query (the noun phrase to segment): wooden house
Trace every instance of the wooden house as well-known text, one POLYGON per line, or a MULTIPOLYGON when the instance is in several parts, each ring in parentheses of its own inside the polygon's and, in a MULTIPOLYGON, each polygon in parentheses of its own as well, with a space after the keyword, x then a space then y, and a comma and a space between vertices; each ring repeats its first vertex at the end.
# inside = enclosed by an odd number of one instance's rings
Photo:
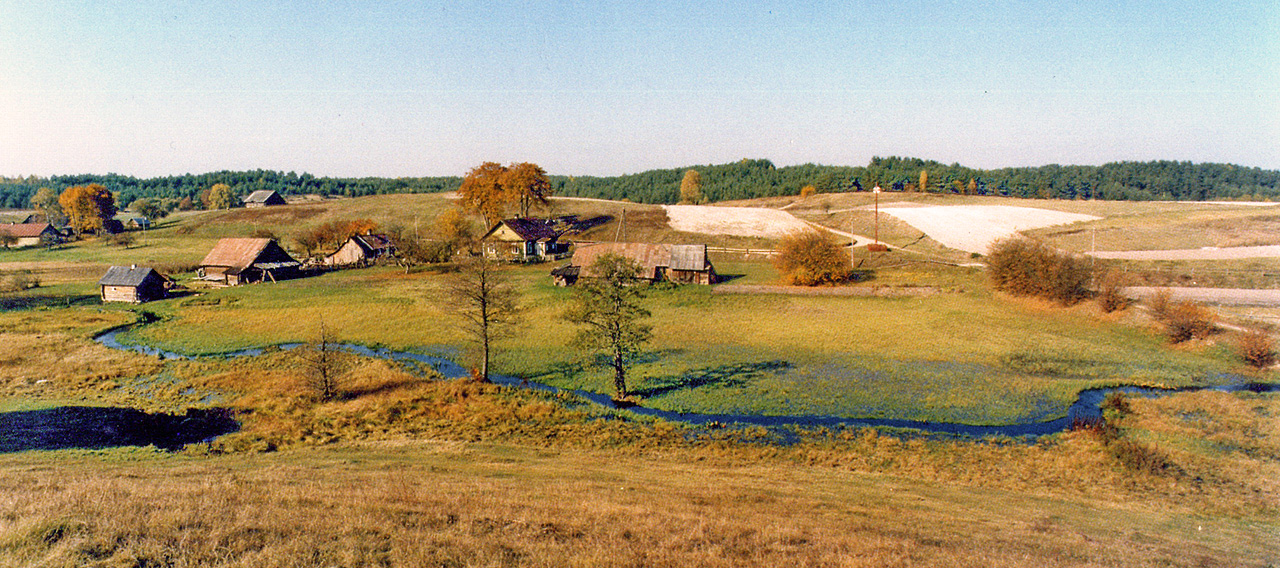
POLYGON ((16 238, 16 242, 11 246, 18 247, 36 246, 46 243, 59 242, 62 235, 51 225, 47 223, 8 223, 0 225, 0 235, 7 235, 16 238))
POLYGON ((125 223, 125 228, 132 230, 145 230, 151 228, 152 224, 149 218, 143 217, 130 217, 125 223))
POLYGON ((673 282, 709 285, 718 282, 718 277, 712 264, 707 255, 707 246, 700 244, 692 245, 668 245, 670 252, 670 258, 666 274, 667 279, 673 282))
POLYGON ((345 243, 336 251, 323 259, 323 263, 327 266, 364 266, 388 257, 395 251, 394 246, 390 238, 385 235, 366 234, 349 237, 345 243))
POLYGON ((199 279, 231 286, 235 285, 294 278, 299 275, 300 263, 289 255, 275 240, 268 238, 222 238, 202 261, 197 273, 199 279))
POLYGON ((246 208, 253 208, 280 205, 285 205, 287 201, 275 191, 271 190, 259 190, 253 192, 243 199, 243 203, 246 208))
POLYGON ((653 282, 665 280, 682 283, 691 283, 708 285, 718 282, 718 277, 706 253, 706 245, 685 245, 605 242, 577 246, 569 265, 553 270, 552 275, 556 284, 561 286, 572 285, 580 277, 594 277, 590 267, 600 257, 611 254, 631 259, 640 266, 639 278, 653 282))
POLYGON ((99 281, 101 300, 105 302, 119 302, 142 303, 167 297, 171 281, 151 268, 133 266, 111 266, 99 281))
POLYGON ((562 258, 568 255, 570 245, 559 241, 566 228, 561 219, 516 218, 504 220, 493 227, 481 238, 482 251, 486 257, 517 262, 540 262, 562 258))

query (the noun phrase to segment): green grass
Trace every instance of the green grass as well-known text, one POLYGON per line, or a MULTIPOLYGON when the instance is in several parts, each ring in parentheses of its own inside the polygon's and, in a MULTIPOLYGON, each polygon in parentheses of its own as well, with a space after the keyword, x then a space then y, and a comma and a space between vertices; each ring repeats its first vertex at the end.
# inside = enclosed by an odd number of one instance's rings
MULTIPOLYGON (((972 276, 968 292, 901 299, 714 294, 711 288, 693 286, 654 290, 648 302, 656 337, 630 372, 631 385, 649 405, 670 410, 792 415, 817 414, 999 424, 1060 417, 1079 389, 1108 384, 1149 384, 1181 386, 1221 380, 1219 374, 1233 370, 1227 347, 1171 351, 1158 334, 1142 328, 1100 321, 1087 306, 1068 310, 990 296, 972 276)), ((322 322, 339 340, 430 353, 465 344, 438 298, 440 276, 425 272, 406 275, 395 268, 336 272, 309 279, 211 291, 203 295, 148 304, 146 308, 168 319, 130 333, 125 339, 186 353, 217 353, 249 347, 312 340, 322 322)), ((550 285, 546 265, 510 269, 529 312, 517 336, 499 345, 497 371, 565 387, 610 393, 610 372, 594 358, 567 347, 575 328, 559 318, 572 291, 550 285)), ((763 280, 767 267, 740 268, 763 280)))

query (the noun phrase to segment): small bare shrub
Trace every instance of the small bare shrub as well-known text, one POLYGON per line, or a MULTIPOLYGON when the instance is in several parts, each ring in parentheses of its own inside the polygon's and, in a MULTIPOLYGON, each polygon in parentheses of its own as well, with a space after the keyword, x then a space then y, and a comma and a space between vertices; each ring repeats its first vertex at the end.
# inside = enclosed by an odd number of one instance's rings
POLYGON ((1131 301, 1122 293, 1127 284, 1124 274, 1115 270, 1108 270, 1098 278, 1097 291, 1097 300, 1099 308, 1105 313, 1111 313, 1126 308, 1131 301))
POLYGON ((1081 256, 1058 250, 1042 242, 1019 236, 998 240, 991 247, 986 261, 994 288, 1016 295, 1040 297, 1067 305, 1073 304, 1089 295, 1089 286, 1093 277, 1093 270, 1088 260, 1081 256))
POLYGON ((1216 314, 1199 304, 1191 301, 1180 301, 1170 307, 1163 321, 1165 332, 1171 343, 1180 343, 1192 339, 1205 339, 1216 331, 1216 314))
POLYGON ((1269 334, 1262 330, 1254 328, 1247 331, 1240 335, 1238 343, 1238 351, 1242 359, 1248 364, 1259 369, 1269 367, 1275 363, 1277 356, 1272 338, 1269 334))
POLYGON ((1163 289, 1158 291, 1146 301, 1152 317, 1158 321, 1165 321, 1168 317, 1171 311, 1173 305, 1171 292, 1167 289, 1163 289))

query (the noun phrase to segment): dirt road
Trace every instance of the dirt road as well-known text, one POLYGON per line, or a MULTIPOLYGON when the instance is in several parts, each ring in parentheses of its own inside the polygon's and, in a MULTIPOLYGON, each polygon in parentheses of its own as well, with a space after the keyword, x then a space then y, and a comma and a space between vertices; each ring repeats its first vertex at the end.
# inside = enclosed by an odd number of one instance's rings
POLYGON ((1130 287, 1125 289, 1126 295, 1140 299, 1148 298, 1163 290, 1169 290, 1172 299, 1180 301, 1187 300, 1210 304, 1244 306, 1280 306, 1280 289, 1238 289, 1216 288, 1164 287, 1130 287))
POLYGON ((1092 256, 1103 259, 1130 260, 1162 260, 1166 261, 1183 260, 1227 260, 1253 258, 1273 258, 1280 257, 1280 245, 1270 245, 1266 246, 1232 247, 1223 248, 1211 247, 1196 249, 1159 250, 1139 251, 1099 251, 1087 253, 1092 256))

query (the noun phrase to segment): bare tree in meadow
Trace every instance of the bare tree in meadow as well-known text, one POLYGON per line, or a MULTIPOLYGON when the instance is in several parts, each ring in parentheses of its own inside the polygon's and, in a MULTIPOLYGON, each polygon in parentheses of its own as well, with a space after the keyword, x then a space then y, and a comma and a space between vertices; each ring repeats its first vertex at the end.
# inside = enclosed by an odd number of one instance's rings
POLYGON ((475 372, 478 379, 489 381, 491 357, 495 342, 509 336, 514 326, 521 321, 522 310, 518 301, 518 293, 510 284, 498 263, 483 256, 468 257, 459 263, 458 271, 446 277, 444 293, 444 307, 461 321, 461 329, 472 341, 479 365, 475 372))

